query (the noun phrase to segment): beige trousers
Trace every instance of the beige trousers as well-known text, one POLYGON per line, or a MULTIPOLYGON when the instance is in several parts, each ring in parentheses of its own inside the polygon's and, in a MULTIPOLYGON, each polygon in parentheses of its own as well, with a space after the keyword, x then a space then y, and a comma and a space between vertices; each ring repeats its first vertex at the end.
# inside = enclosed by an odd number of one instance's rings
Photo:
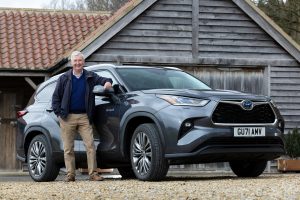
POLYGON ((87 154, 88 170, 89 175, 92 175, 96 170, 96 157, 94 141, 93 134, 93 129, 89 122, 88 116, 85 114, 69 114, 67 118, 63 119, 59 118, 61 129, 61 135, 64 147, 64 159, 68 176, 70 175, 75 176, 75 164, 74 143, 75 137, 78 131, 83 141, 86 149, 87 154))

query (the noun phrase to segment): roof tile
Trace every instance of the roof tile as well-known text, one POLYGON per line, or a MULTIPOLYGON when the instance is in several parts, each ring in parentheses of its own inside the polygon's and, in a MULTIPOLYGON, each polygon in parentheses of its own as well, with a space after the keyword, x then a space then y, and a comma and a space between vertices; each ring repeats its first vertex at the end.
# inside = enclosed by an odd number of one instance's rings
POLYGON ((109 14, 92 12, 65 11, 25 9, 0 9, 0 42, 1 46, 0 69, 7 69, 9 68, 27 70, 35 70, 46 69, 55 65, 57 61, 62 55, 71 50, 76 46, 78 42, 83 40, 88 34, 90 34, 109 19, 109 14))

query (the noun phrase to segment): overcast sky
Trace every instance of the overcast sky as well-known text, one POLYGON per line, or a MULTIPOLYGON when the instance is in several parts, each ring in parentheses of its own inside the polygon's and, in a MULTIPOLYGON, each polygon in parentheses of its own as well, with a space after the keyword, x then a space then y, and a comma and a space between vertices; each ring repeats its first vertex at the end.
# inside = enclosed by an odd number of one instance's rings
POLYGON ((44 5, 49 4, 49 2, 52 0, 0 0, 0 7, 18 8, 43 8, 44 5))

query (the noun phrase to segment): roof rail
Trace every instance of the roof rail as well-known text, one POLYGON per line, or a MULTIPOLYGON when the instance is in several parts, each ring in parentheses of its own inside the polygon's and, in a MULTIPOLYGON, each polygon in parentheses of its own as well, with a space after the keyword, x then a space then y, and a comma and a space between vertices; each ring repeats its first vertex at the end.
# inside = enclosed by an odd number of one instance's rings
POLYGON ((175 67, 162 67, 166 69, 171 69, 175 70, 182 71, 182 69, 175 67))

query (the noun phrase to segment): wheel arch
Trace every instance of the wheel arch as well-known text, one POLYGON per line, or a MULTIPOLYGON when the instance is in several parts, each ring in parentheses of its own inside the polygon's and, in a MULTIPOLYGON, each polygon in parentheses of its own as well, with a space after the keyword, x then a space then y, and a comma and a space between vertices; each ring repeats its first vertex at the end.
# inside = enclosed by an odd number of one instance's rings
POLYGON ((49 143, 49 145, 52 152, 53 148, 52 141, 50 134, 47 130, 43 128, 38 126, 33 126, 35 127, 31 127, 28 129, 27 130, 25 134, 24 145, 25 158, 25 162, 27 162, 27 154, 29 146, 34 137, 36 137, 38 135, 44 135, 49 143))
POLYGON ((137 112, 128 116, 123 125, 121 128, 120 147, 122 155, 125 158, 129 158, 129 153, 131 138, 133 134, 135 129, 140 125, 144 123, 154 123, 158 129, 159 137, 161 140, 163 146, 165 146, 165 139, 163 133, 163 128, 159 122, 159 121, 153 114, 145 112, 137 112))

